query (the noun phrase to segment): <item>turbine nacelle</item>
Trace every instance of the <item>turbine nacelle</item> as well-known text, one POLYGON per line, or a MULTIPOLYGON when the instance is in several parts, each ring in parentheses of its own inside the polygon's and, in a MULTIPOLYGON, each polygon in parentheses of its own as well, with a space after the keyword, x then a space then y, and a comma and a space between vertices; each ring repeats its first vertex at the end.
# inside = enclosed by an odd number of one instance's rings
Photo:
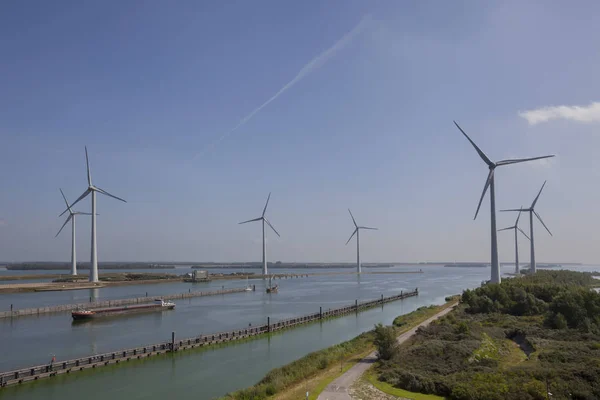
POLYGON ((109 193, 103 189, 92 184, 91 174, 89 164, 89 160, 88 156, 87 147, 85 147, 86 159, 87 176, 88 182, 88 187, 86 191, 80 196, 70 205, 65 201, 67 204, 67 209, 58 216, 61 216, 71 209, 75 204, 87 197, 90 193, 95 192, 100 193, 107 196, 123 202, 127 201, 119 197, 113 195, 109 193))
POLYGON ((278 237, 282 237, 280 235, 269 221, 265 216, 268 205, 271 195, 271 193, 269 193, 267 200, 262 213, 261 217, 256 218, 238 223, 239 224, 244 224, 252 222, 260 221, 264 221, 278 236, 278 237))
POLYGON ((494 171, 496 167, 501 166, 548 158, 554 157, 554 155, 550 155, 537 157, 516 159, 511 159, 503 160, 495 162, 491 161, 483 151, 478 147, 458 124, 455 120, 454 123, 456 126, 463 134, 471 144, 477 152, 481 158, 489 167, 489 171, 487 179, 474 216, 474 219, 476 219, 484 197, 488 189, 494 178, 494 171))
MULTIPOLYGON (((542 219, 540 215, 535 211, 535 206, 544 188, 547 181, 545 181, 542 186, 540 190, 532 203, 531 207, 527 208, 511 209, 499 210, 502 212, 519 212, 519 216, 521 212, 529 212, 535 215, 536 217, 544 227, 551 236, 553 236, 553 235, 542 219)), ((517 216, 517 220, 518 222, 518 218, 517 216)))
POLYGON ((374 230, 378 230, 378 228, 369 227, 363 226, 358 226, 353 215, 350 210, 349 208, 348 210, 349 212, 353 222, 355 229, 350 237, 346 243, 346 246, 354 236, 356 234, 357 234, 360 229, 374 230))

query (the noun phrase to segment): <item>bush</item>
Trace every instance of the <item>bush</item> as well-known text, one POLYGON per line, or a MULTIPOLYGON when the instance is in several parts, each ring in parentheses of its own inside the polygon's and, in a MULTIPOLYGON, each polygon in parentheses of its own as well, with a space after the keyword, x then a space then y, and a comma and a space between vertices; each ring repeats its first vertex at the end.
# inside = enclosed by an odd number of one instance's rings
POLYGON ((590 274, 567 271, 540 271, 534 275, 505 280, 500 284, 489 284, 473 290, 465 290, 461 297, 461 306, 450 314, 425 328, 420 328, 409 344, 399 347, 396 355, 378 366, 379 378, 394 386, 415 392, 432 393, 454 400, 542 400, 546 398, 546 378, 554 398, 600 399, 600 294, 590 289, 592 283, 597 283, 590 274))
POLYGON ((398 345, 397 340, 396 333, 394 328, 390 326, 383 326, 380 322, 380 324, 375 325, 375 336, 374 343, 377 349, 377 355, 379 359, 384 360, 389 360, 397 353, 398 345))

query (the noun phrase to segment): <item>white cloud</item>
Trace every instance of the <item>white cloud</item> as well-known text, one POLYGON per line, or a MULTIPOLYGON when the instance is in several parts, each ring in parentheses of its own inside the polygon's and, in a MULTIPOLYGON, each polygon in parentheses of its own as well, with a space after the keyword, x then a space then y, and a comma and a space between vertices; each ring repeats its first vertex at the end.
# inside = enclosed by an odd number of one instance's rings
POLYGON ((365 15, 353 29, 344 35, 330 47, 321 53, 303 66, 294 78, 287 83, 271 97, 239 121, 233 128, 217 137, 216 140, 209 145, 206 150, 213 147, 228 136, 245 124, 268 105, 307 76, 328 62, 331 58, 335 56, 337 52, 343 49, 371 23, 372 19, 371 15, 365 15))
POLYGON ((573 121, 585 123, 600 122, 600 102, 593 102, 588 106, 551 106, 520 112, 519 111, 519 116, 527 120, 530 125, 534 125, 556 119, 565 119, 573 121))

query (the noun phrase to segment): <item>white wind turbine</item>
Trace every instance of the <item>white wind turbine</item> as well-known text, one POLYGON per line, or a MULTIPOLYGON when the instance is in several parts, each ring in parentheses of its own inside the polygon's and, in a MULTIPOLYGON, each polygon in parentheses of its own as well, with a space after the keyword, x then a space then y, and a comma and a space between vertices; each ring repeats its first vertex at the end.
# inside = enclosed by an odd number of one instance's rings
POLYGON ((498 231, 513 230, 514 230, 515 240, 515 274, 519 274, 520 272, 519 262, 518 243, 518 232, 520 232, 528 239, 530 239, 525 232, 518 227, 519 220, 521 213, 520 211, 515 222, 514 226, 509 227, 498 230, 498 231))
POLYGON ((510 211, 518 211, 519 213, 524 211, 529 212, 530 216, 530 272, 535 273, 537 269, 535 256, 534 237, 534 231, 533 216, 534 214, 552 237, 552 234, 539 215, 534 209, 537 202, 539 198, 546 183, 546 180, 529 208, 525 209, 523 208, 517 209, 501 210, 501 212, 510 211))
POLYGON ((91 213, 88 213, 73 211, 66 198, 61 188, 59 188, 60 191, 67 207, 67 211, 69 212, 69 215, 55 237, 59 235, 68 222, 71 221, 72 225, 72 239, 71 262, 71 275, 77 275, 76 256, 76 240, 75 217, 78 215, 91 215, 91 213))
MULTIPOLYGON (((98 282, 97 246, 96 239, 96 192, 97 192, 121 201, 126 202, 124 199, 115 196, 92 184, 87 148, 85 146, 87 174, 88 186, 87 190, 70 206, 72 207, 81 200, 91 193, 91 201, 92 205, 91 214, 92 218, 91 229, 91 254, 90 277, 90 282, 98 282)), ((68 208, 64 212, 60 214, 61 216, 69 210, 68 208)))
POLYGON ((477 146, 454 120, 454 123, 472 145, 475 149, 483 161, 488 165, 489 173, 475 214, 474 219, 476 219, 479 209, 489 186, 490 190, 490 202, 491 224, 491 283, 500 283, 500 272, 498 260, 497 237, 495 199, 494 176, 495 167, 506 165, 553 157, 555 155, 550 155, 530 158, 518 159, 511 159, 493 162, 477 146))
POLYGON ((360 251, 359 232, 362 229, 373 230, 377 230, 377 228, 368 227, 362 226, 358 226, 349 208, 348 210, 351 216, 355 229, 350 237, 346 243, 346 245, 347 245, 355 234, 356 234, 357 240, 356 238, 357 246, 357 273, 361 273, 360 251))
POLYGON ((265 215, 270 198, 271 193, 269 193, 266 203, 261 216, 257 218, 242 222, 238 224, 245 224, 251 222, 262 221, 262 257, 263 267, 262 272, 264 276, 268 274, 267 262, 266 257, 266 251, 265 228, 265 222, 280 238, 280 235, 266 218, 265 215))

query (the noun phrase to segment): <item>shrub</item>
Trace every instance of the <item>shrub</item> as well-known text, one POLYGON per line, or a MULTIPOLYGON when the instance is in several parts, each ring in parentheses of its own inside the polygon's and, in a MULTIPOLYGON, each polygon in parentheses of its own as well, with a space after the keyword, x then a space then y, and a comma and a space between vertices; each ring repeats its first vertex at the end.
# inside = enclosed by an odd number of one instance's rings
POLYGON ((377 349, 377 355, 379 359, 386 360, 390 360, 397 352, 398 346, 395 329, 390 326, 383 326, 380 322, 380 324, 375 325, 375 336, 374 343, 377 349))

